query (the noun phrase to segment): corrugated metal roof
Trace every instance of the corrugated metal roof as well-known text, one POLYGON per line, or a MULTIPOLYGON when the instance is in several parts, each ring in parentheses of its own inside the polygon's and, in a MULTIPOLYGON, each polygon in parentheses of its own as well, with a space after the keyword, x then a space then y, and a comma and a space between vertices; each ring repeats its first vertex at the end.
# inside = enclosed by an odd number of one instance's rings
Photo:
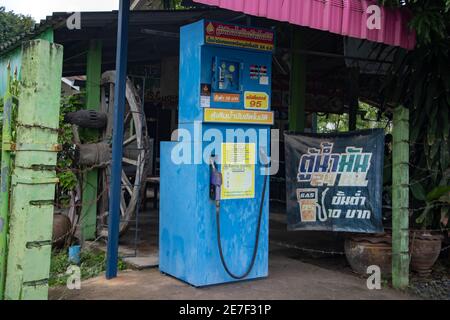
POLYGON ((369 16, 366 12, 369 6, 378 3, 374 0, 246 0, 194 0, 195 2, 241 12, 252 15, 312 28, 346 36, 378 42, 407 49, 414 49, 416 42, 415 33, 408 26, 411 16, 409 10, 399 9, 392 9, 381 7, 381 29, 368 30, 367 21, 369 16))
MULTIPOLYGON (((231 11, 216 9, 206 6, 202 9, 170 10, 142 10, 130 12, 130 26, 142 24, 160 25, 169 26, 167 25, 179 26, 180 23, 188 23, 207 16, 226 20, 234 18, 239 14, 231 11)), ((56 31, 60 31, 65 29, 67 18, 73 14, 65 12, 54 12, 51 16, 47 16, 45 20, 42 20, 37 24, 28 32, 12 38, 0 44, 0 56, 4 55, 10 51, 20 46, 23 42, 34 38, 44 31, 50 28, 56 31)), ((100 30, 106 26, 117 25, 117 19, 118 11, 105 11, 101 12, 81 12, 81 17, 82 29, 96 28, 100 30)), ((70 41, 72 34, 67 34, 70 41)))
POLYGON ((48 29, 52 28, 53 29, 58 27, 61 23, 65 23, 66 19, 70 16, 70 13, 53 13, 53 16, 47 16, 46 19, 40 21, 40 23, 34 25, 34 27, 27 32, 23 33, 4 42, 0 44, 0 56, 13 49, 19 46, 23 41, 31 39, 35 37, 48 29))

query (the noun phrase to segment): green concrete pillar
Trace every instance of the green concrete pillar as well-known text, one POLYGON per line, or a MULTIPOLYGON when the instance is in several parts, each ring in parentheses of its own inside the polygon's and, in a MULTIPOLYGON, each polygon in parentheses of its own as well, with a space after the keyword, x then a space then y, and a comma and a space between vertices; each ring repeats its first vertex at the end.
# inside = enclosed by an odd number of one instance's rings
MULTIPOLYGON (((82 199, 81 220, 81 230, 82 240, 94 240, 96 236, 97 208, 98 174, 98 170, 94 169, 86 173, 83 180, 84 182, 82 187, 83 191, 82 199)), ((86 76, 87 80, 86 85, 86 109, 93 110, 99 110, 101 92, 101 88, 102 46, 102 42, 99 40, 91 40, 88 51, 87 58, 87 69, 86 76)), ((89 137, 89 140, 96 140, 98 137, 98 132, 95 130, 85 130, 84 135, 89 137)))
POLYGON ((1 196, 0 217, 0 300, 4 300, 4 295, 6 276, 6 267, 7 257, 8 237, 10 192, 11 162, 11 148, 12 132, 11 128, 12 116, 12 110, 13 102, 11 92, 11 69, 9 64, 6 70, 7 74, 6 92, 4 98, 3 119, 2 138, 1 161, 1 177, 0 192, 1 196))
POLYGON ((62 46, 50 43, 44 40, 35 40, 23 44, 22 74, 16 130, 15 153, 15 160, 11 183, 12 188, 11 197, 10 236, 7 267, 5 299, 47 299, 52 243, 52 232, 54 208, 55 185, 58 181, 56 174, 57 153, 60 148, 58 140, 63 50, 62 46))
POLYGON ((393 254, 392 259, 392 281, 395 288, 401 289, 406 288, 409 284, 409 265, 410 261, 409 254, 409 110, 400 105, 394 110, 393 123, 393 148, 392 197, 392 241, 393 239, 392 250, 393 254))
POLYGON ((302 34, 302 30, 297 27, 292 27, 292 42, 291 46, 292 50, 291 67, 290 92, 289 115, 289 131, 303 132, 306 126, 306 114, 305 110, 306 104, 306 56, 299 53, 298 50, 300 50, 304 47, 302 34))

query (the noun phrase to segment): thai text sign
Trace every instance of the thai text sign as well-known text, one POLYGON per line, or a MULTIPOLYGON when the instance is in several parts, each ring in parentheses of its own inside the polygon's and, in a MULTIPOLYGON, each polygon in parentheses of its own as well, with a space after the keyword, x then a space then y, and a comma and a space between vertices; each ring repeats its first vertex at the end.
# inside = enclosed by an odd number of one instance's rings
POLYGON ((207 44, 228 46, 266 51, 272 51, 274 48, 274 32, 255 28, 247 27, 209 21, 205 21, 205 41, 207 44))
POLYGON ((274 116, 273 112, 267 111, 238 110, 232 109, 226 109, 206 108, 204 111, 204 122, 227 123, 237 123, 252 124, 269 125, 273 125, 274 121, 274 116))
POLYGON ((380 129, 335 134, 285 134, 285 147, 288 230, 314 230, 374 233, 383 231, 381 206, 382 198, 382 184, 384 152, 384 131, 380 129))

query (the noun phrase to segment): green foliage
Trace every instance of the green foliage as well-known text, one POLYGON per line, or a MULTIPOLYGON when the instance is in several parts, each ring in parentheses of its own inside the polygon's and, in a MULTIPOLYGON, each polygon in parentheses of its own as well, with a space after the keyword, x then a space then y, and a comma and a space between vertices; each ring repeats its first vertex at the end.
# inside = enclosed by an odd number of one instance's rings
POLYGON ((411 10, 413 16, 409 26, 417 32, 419 44, 424 44, 428 45, 435 41, 445 41, 448 37, 448 32, 450 12, 450 0, 380 0, 381 4, 392 7, 405 7, 411 10))
POLYGON ((450 129, 450 65, 449 61, 450 41, 449 33, 450 25, 450 0, 382 0, 383 4, 400 7, 406 7, 410 9, 413 15, 410 25, 417 33, 417 46, 414 50, 407 52, 401 48, 396 51, 393 64, 381 92, 389 106, 402 104, 410 109, 411 168, 410 172, 411 180, 412 207, 418 208, 425 207, 424 211, 417 214, 413 220, 422 227, 431 228, 437 228, 442 226, 442 205, 436 206, 433 201, 431 206, 427 196, 438 188, 444 188, 450 184, 450 143, 449 139, 450 129))
MULTIPOLYGON (((106 254, 103 252, 98 252, 87 250, 82 250, 80 256, 81 279, 84 280, 98 276, 105 271, 106 259, 106 254)), ((69 261, 67 251, 54 251, 52 254, 50 272, 49 286, 66 285, 69 275, 65 274, 71 264, 69 261)), ((127 268, 126 264, 119 258, 118 267, 119 270, 126 270, 127 268)))
POLYGON ((181 9, 185 9, 185 7, 181 5, 182 1, 183 0, 175 0, 173 1, 174 5, 174 8, 178 10, 181 9))
POLYGON ((0 43, 4 43, 4 42, 13 38, 14 37, 27 32, 31 30, 35 23, 33 19, 29 16, 25 16, 20 14, 16 14, 11 11, 6 11, 5 7, 0 6, 0 43))
POLYGON ((60 126, 59 143, 63 145, 68 143, 69 145, 73 144, 73 133, 71 124, 64 122, 64 118, 66 114, 70 112, 74 112, 80 110, 84 108, 85 93, 81 91, 81 93, 73 95, 67 96, 61 96, 60 117, 59 124, 60 126))
POLYGON ((347 113, 343 114, 318 114, 317 121, 317 132, 322 133, 343 132, 348 131, 348 121, 349 117, 347 113))
POLYGON ((84 105, 84 93, 64 97, 62 97, 60 111, 60 127, 58 141, 62 146, 62 151, 58 153, 57 170, 57 176, 59 180, 59 184, 58 186, 59 192, 58 197, 60 201, 68 198, 67 194, 77 186, 78 179, 72 169, 75 150, 75 146, 73 140, 73 135, 72 126, 64 122, 64 118, 67 113, 76 111, 82 109, 84 105))
MULTIPOLYGON (((390 123, 389 119, 379 113, 378 109, 360 101, 358 111, 359 117, 357 117, 357 129, 365 129, 382 128, 388 131, 390 130, 390 123)), ((318 129, 317 129, 319 133, 342 132, 348 131, 349 125, 349 118, 348 114, 326 114, 320 115, 319 113, 318 118, 318 129)))
POLYGON ((427 194, 422 193, 420 190, 418 194, 413 195, 416 197, 418 196, 418 199, 426 202, 425 208, 416 219, 416 223, 425 228, 432 226, 437 223, 439 223, 445 226, 448 224, 448 216, 450 209, 450 186, 439 186, 432 190, 427 194), (441 214, 439 215, 434 213, 436 212, 441 214))
MULTIPOLYGON (((3 117, 4 105, 4 101, 2 97, 0 97, 0 115, 1 113, 0 122, 0 141, 3 141, 2 133, 3 125, 3 117)), ((1 150, 1 142, 0 144, 0 152, 1 150)))
POLYGON ((427 194, 426 199, 428 201, 435 201, 442 198, 450 193, 450 186, 441 186, 434 188, 432 191, 427 194))
POLYGON ((63 171, 58 173, 59 183, 60 187, 65 191, 69 191, 73 190, 76 186, 78 181, 76 176, 72 171, 66 170, 68 171, 63 171))

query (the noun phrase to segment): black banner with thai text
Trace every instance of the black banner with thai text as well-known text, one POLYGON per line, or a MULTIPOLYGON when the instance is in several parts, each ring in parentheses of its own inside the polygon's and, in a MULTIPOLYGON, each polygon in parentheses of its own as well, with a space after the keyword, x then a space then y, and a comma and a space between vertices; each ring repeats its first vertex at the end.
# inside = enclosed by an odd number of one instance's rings
POLYGON ((315 230, 368 233, 383 232, 382 219, 382 189, 384 150, 384 129, 374 129, 346 133, 328 134, 285 134, 286 181, 288 226, 288 230, 315 230))

